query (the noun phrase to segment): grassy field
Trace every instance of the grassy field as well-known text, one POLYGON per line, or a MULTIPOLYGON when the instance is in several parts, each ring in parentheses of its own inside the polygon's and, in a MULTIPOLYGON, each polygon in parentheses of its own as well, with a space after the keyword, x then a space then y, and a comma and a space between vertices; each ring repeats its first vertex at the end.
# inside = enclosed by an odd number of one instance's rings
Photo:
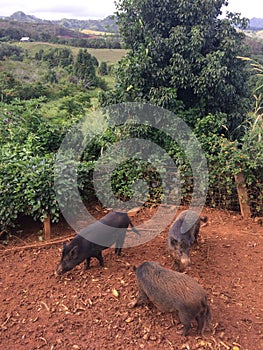
POLYGON ((258 30, 260 31, 245 31, 245 34, 249 37, 257 39, 261 39, 259 40, 263 39, 263 30, 258 30))
MULTIPOLYGON (((39 62, 34 59, 36 53, 40 50, 48 51, 48 50, 60 47, 61 48, 65 47, 70 49, 75 57, 81 48, 70 46, 39 42, 30 42, 22 43, 18 42, 13 44, 20 47, 27 51, 27 55, 22 62, 9 60, 3 61, 0 62, 0 70, 12 73, 16 79, 22 82, 29 83, 37 82, 39 81, 45 84, 45 76, 48 70, 47 63, 45 62, 39 62)), ((120 49, 87 49, 89 53, 97 58, 99 62, 105 61, 109 65, 115 65, 125 54, 126 50, 120 49)), ((61 102, 59 98, 57 101, 53 100, 46 103, 45 107, 43 108, 43 112, 47 114, 48 117, 54 118, 58 113, 59 106, 61 102)), ((99 88, 89 89, 89 94, 93 108, 96 108, 98 103, 98 93, 102 90, 99 88)), ((108 88, 111 89, 114 87, 115 77, 112 75, 101 76, 106 83, 108 88)), ((63 69, 59 73, 59 68, 55 71, 63 78, 63 69)), ((60 87, 53 86, 54 90, 60 87)))
MULTIPOLYGON (((114 64, 116 63, 125 55, 126 51, 125 49, 92 49, 88 48, 87 50, 89 53, 97 58, 99 62, 104 61, 110 64, 114 64)), ((49 43, 37 42, 22 42, 24 43, 18 42, 20 43, 15 43, 15 45, 19 46, 28 51, 29 55, 32 56, 41 49, 45 51, 49 50, 50 48, 54 48, 59 47, 63 48, 65 47, 70 48, 74 56, 76 56, 79 51, 80 47, 74 47, 66 45, 62 45, 49 43)))
POLYGON ((100 36, 105 36, 105 35, 109 36, 114 35, 114 33, 99 31, 88 29, 84 29, 80 30, 81 33, 100 36))
POLYGON ((88 49, 88 51, 89 53, 97 58, 99 62, 104 61, 110 64, 114 64, 116 63, 125 55, 126 51, 127 50, 121 49, 88 49))
POLYGON ((263 30, 261 30, 257 32, 257 37, 261 38, 262 40, 263 38, 263 30))
MULTIPOLYGON (((39 64, 34 60, 30 59, 35 57, 35 54, 41 50, 47 51, 50 49, 58 47, 62 48, 65 47, 70 48, 75 57, 78 53, 80 48, 71 46, 48 43, 40 42, 27 42, 23 43, 19 42, 14 44, 15 45, 21 47, 28 52, 28 56, 24 60, 23 62, 9 60, 1 61, 1 70, 11 72, 20 80, 37 81, 39 77, 44 75, 46 71, 46 67, 44 63, 39 64)), ((125 54, 127 50, 121 49, 87 49, 89 53, 97 58, 99 62, 103 61, 110 65, 116 64, 125 54)), ((103 77, 107 84, 109 88, 112 88, 114 84, 114 78, 111 76, 105 76, 103 77)))

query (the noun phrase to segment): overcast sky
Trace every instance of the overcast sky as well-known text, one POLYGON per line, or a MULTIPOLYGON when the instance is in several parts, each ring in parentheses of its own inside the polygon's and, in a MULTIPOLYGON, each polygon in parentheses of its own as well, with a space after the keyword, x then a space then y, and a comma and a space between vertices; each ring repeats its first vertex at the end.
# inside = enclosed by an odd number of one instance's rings
MULTIPOLYGON (((27 14, 36 16, 36 17, 44 19, 52 19, 73 18, 78 19, 103 18, 114 13, 115 9, 114 0, 46 0, 23 0, 25 1, 17 0, 0 0, 0 16, 9 16, 17 11, 22 11, 27 14)), ((252 18, 252 17, 263 18, 263 0, 229 0, 229 5, 227 8, 228 11, 236 12, 240 12, 243 17, 252 18)))

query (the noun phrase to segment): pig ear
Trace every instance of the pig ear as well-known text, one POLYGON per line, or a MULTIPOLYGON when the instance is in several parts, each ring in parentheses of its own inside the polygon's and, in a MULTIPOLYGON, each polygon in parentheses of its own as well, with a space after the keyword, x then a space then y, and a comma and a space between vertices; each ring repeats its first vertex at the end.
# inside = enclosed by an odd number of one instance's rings
POLYGON ((70 250, 69 254, 72 259, 76 259, 78 255, 78 246, 76 245, 70 250))

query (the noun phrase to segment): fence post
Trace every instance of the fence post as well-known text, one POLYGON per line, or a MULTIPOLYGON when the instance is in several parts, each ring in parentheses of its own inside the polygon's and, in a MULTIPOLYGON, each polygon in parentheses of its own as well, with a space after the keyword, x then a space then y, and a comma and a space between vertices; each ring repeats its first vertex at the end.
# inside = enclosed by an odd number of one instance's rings
POLYGON ((51 236, 51 224, 50 215, 46 215, 48 216, 44 219, 44 235, 45 241, 46 241, 50 240, 51 236))
POLYGON ((235 179, 238 196, 239 203, 242 217, 244 218, 248 218, 251 217, 251 213, 249 203, 249 199, 246 186, 244 177, 242 172, 240 169, 240 172, 235 175, 235 179))

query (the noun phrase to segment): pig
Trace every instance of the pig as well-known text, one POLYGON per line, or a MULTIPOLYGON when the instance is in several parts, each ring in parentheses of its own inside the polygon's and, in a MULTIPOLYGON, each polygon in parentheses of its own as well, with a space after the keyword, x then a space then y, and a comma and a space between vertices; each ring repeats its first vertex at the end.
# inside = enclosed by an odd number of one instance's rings
POLYGON ((175 258, 175 267, 178 266, 178 270, 181 272, 185 271, 190 264, 190 249, 193 244, 196 243, 200 228, 200 221, 207 222, 207 217, 200 217, 195 211, 191 210, 185 210, 177 217, 169 231, 167 240, 168 248, 172 251, 175 258))
POLYGON ((139 292, 137 300, 131 307, 134 307, 146 304, 150 302, 162 312, 169 312, 173 313, 177 312, 181 323, 183 324, 183 335, 187 336, 191 327, 191 322, 195 320, 197 321, 197 332, 202 335, 205 327, 210 324, 211 318, 211 313, 206 292, 194 279, 187 275, 179 272, 162 267, 159 263, 146 261, 134 268, 136 275, 139 292))
POLYGON ((140 235, 139 231, 135 228, 127 214, 123 212, 114 212, 109 212, 109 213, 93 224, 81 230, 79 234, 74 237, 69 244, 63 243, 63 247, 61 260, 56 269, 56 275, 60 275, 72 269, 81 263, 86 259, 85 270, 90 267, 90 261, 92 257, 96 257, 101 265, 99 266, 104 266, 104 261, 102 255, 102 250, 107 249, 115 243, 115 254, 120 255, 123 244, 125 239, 126 231, 129 225, 136 234, 140 235))

